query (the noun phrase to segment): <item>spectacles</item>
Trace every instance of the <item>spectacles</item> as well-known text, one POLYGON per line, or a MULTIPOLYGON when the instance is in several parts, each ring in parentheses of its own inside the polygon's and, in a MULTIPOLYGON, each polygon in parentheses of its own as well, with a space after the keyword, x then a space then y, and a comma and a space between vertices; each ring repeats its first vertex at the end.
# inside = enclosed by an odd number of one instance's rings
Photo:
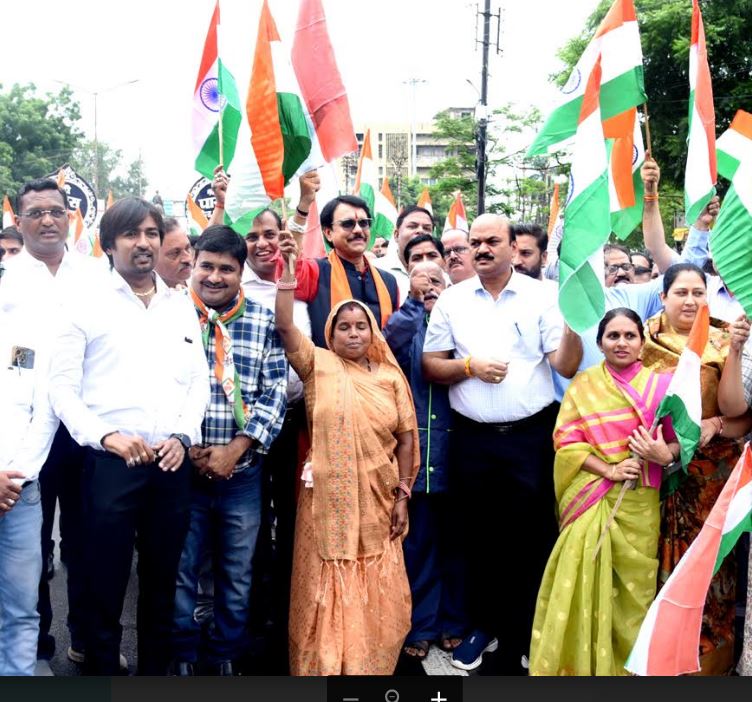
POLYGON ((461 256, 469 252, 469 246, 456 246, 454 247, 445 248, 443 256, 446 260, 453 254, 461 256))
POLYGON ((633 264, 629 263, 623 263, 619 264, 613 264, 606 267, 607 274, 615 274, 620 270, 628 272, 634 269, 633 264))
POLYGON ((637 275, 642 275, 650 273, 652 273, 652 269, 647 267, 638 266, 634 266, 634 273, 637 275))
POLYGON ((50 209, 32 209, 19 215, 19 216, 28 218, 34 220, 41 220, 45 215, 49 215, 54 219, 62 219, 68 216, 68 211, 61 208, 54 208, 50 209))
POLYGON ((359 228, 364 230, 370 228, 371 224, 371 219, 365 218, 360 219, 356 220, 351 218, 350 219, 340 220, 335 223, 347 231, 351 231, 355 229, 356 223, 359 228))

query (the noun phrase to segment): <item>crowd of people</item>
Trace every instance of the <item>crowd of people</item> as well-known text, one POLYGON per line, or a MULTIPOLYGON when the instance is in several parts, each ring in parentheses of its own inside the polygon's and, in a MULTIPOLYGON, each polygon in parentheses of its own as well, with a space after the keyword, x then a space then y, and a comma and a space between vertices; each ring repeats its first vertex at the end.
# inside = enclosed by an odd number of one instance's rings
MULTIPOLYGON (((751 325, 712 267, 707 237, 719 204, 715 198, 691 227, 681 256, 666 244, 658 204, 659 167, 649 158, 641 171, 644 184, 643 252, 612 243, 604 248, 605 316, 595 328, 578 335, 563 322, 557 303, 558 241, 538 226, 487 213, 476 217, 468 231, 448 228, 438 237, 432 212, 415 204, 402 208, 390 241, 370 241, 371 211, 360 197, 340 194, 321 209, 321 229, 332 250, 319 260, 303 257, 302 236, 320 182, 315 172, 302 175, 296 212, 284 223, 272 208, 258 214, 244 237, 223 223, 227 175, 218 167, 212 184, 218 201, 208 226, 195 242, 153 202, 128 197, 107 208, 98 229, 108 265, 67 250, 69 211, 66 192, 51 180, 30 181, 17 194, 17 231, 1 231, 0 353, 5 354, 0 409, 0 675, 27 675, 55 650, 49 587, 53 527, 59 505, 60 555, 66 567, 70 659, 92 675, 118 675, 131 668, 121 652, 121 619, 134 556, 138 573, 137 673, 148 675, 239 674, 257 623, 263 620, 273 671, 301 675, 390 675, 401 660, 420 662, 438 645, 459 670, 514 675, 620 675, 651 601, 699 531, 740 454, 742 438, 752 429, 752 361, 747 344, 751 325), (712 316, 710 337, 701 358, 702 420, 700 448, 686 466, 670 421, 654 419, 696 316, 706 303, 712 316)), ((752 606, 748 607, 744 641, 734 641, 736 605, 744 600, 746 545, 716 573, 707 594, 699 653, 704 674, 752 673, 752 606)))

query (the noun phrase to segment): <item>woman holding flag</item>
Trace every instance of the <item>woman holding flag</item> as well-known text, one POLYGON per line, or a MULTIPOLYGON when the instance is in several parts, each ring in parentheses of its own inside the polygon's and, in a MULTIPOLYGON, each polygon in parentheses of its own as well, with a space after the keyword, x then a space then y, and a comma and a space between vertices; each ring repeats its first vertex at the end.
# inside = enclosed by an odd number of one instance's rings
MULTIPOLYGON (((697 350, 702 411, 698 438, 695 424, 695 446, 687 446, 693 441, 684 437, 678 423, 674 423, 684 454, 695 454, 682 471, 665 480, 662 492, 659 584, 663 584, 700 530, 741 453, 741 447, 737 439, 749 431, 752 421, 746 416, 733 419, 721 415, 718 404, 718 386, 730 347, 730 336, 727 323, 711 319, 706 344, 697 350)), ((658 372, 674 370, 685 347, 699 310, 706 302, 706 275, 693 264, 681 263, 670 267, 664 275, 662 296, 664 311, 646 322, 646 341, 643 352, 643 365, 658 372)), ((701 674, 712 675, 727 674, 733 666, 736 569, 734 558, 728 558, 711 582, 704 611, 700 649, 701 674)))
POLYGON ((561 533, 547 565, 538 597, 530 650, 530 675, 624 675, 624 663, 655 593, 659 526, 659 494, 662 466, 673 463, 678 452, 670 428, 666 428, 667 443, 660 425, 651 437, 658 405, 669 383, 669 377, 644 368, 639 359, 644 340, 642 322, 632 309, 620 308, 609 311, 598 325, 597 340, 606 360, 582 372, 573 380, 563 399, 554 434, 555 447, 554 482, 558 502, 561 533), (627 480, 638 480, 636 490, 621 490, 627 480))

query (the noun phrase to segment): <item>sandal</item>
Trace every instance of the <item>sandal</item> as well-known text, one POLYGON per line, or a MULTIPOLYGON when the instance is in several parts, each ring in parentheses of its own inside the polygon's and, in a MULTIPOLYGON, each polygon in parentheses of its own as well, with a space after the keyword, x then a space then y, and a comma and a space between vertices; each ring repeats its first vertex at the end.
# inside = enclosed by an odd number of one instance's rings
POLYGON ((462 637, 451 635, 443 634, 440 639, 440 646, 443 651, 451 653, 462 643, 462 637))
POLYGON ((404 654, 411 658, 416 658, 420 660, 424 659, 427 655, 430 648, 431 642, 426 640, 421 640, 413 642, 404 645, 403 650, 404 654))

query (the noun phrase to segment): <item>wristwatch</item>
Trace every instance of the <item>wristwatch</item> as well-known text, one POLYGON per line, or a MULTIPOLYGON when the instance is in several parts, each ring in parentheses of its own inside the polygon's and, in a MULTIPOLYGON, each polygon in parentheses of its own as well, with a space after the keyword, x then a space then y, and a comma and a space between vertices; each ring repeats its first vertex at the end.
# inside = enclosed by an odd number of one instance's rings
POLYGON ((178 433, 170 434, 169 438, 176 438, 183 446, 186 451, 188 451, 192 444, 191 439, 186 434, 178 433))
POLYGON ((670 475, 682 469, 682 462, 680 457, 674 460, 670 463, 662 467, 666 476, 670 475))

